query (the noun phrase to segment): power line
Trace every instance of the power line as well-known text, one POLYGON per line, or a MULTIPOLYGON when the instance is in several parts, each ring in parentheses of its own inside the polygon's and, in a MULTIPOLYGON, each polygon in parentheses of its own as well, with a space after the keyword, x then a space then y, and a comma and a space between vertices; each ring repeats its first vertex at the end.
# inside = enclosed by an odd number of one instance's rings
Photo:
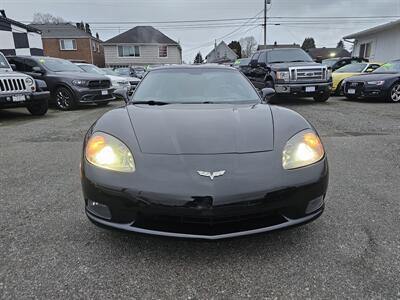
MULTIPOLYGON (((263 17, 258 17, 258 14, 257 17, 249 18, 236 18, 214 19, 188 20, 164 21, 86 21, 86 23, 93 24, 98 24, 102 25, 109 24, 113 25, 114 24, 168 24, 191 23, 200 23, 217 22, 240 21, 245 21, 257 19, 259 20, 263 20, 263 17)), ((367 20, 376 19, 396 19, 400 18, 400 15, 395 15, 387 16, 389 15, 371 16, 361 16, 323 16, 319 17, 313 16, 269 16, 268 19, 272 19, 301 20, 303 19, 308 20, 326 20, 330 19, 339 20, 344 20, 348 19, 352 20, 357 19, 369 19, 367 20)), ((32 21, 28 21, 19 21, 22 23, 32 23, 32 21)), ((71 23, 76 23, 79 21, 71 21, 71 23)))

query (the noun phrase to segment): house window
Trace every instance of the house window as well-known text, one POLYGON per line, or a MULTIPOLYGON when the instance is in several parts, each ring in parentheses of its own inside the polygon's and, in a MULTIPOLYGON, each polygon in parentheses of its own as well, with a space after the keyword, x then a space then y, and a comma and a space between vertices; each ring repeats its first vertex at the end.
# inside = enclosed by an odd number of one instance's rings
POLYGON ((164 45, 163 46, 159 46, 159 57, 168 57, 168 46, 164 45))
POLYGON ((72 39, 63 39, 61 40, 60 41, 60 50, 66 51, 77 50, 76 40, 72 39))
POLYGON ((118 52, 120 57, 140 57, 140 47, 138 46, 118 46, 118 52))
POLYGON ((95 53, 97 50, 97 45, 95 41, 92 41, 92 49, 95 53))
POLYGON ((371 43, 363 43, 365 44, 361 44, 360 47, 359 57, 362 58, 369 58, 371 55, 371 47, 372 47, 371 43))

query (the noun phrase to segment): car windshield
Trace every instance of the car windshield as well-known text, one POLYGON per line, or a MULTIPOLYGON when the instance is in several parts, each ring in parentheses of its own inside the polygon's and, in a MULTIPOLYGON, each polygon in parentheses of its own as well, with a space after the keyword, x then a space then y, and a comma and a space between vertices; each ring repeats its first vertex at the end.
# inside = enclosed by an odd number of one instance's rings
POLYGON ((130 68, 117 68, 119 69, 115 69, 115 71, 118 75, 123 76, 130 76, 131 73, 130 68))
POLYGON ((133 97, 133 102, 152 101, 171 103, 216 103, 249 102, 260 102, 259 95, 246 78, 239 71, 207 68, 205 69, 196 69, 183 68, 179 69, 163 69, 152 71, 148 74, 139 86, 133 97))
POLYGON ((93 65, 80 65, 78 66, 84 70, 84 71, 88 73, 104 75, 105 73, 104 71, 97 67, 93 65))
POLYGON ((389 62, 383 65, 374 71, 373 73, 400 73, 400 61, 392 61, 394 62, 389 62))
POLYGON ((5 68, 9 69, 10 67, 7 61, 4 57, 5 56, 0 55, 0 68, 5 68))
POLYGON ((358 64, 350 64, 343 67, 335 71, 337 73, 361 73, 367 66, 367 64, 360 63, 358 64))
POLYGON ((103 68, 105 69, 100 69, 105 73, 103 74, 114 76, 119 76, 119 74, 115 71, 111 69, 103 68))
POLYGON ((135 72, 140 73, 146 72, 145 71, 144 67, 136 67, 134 68, 133 68, 135 72))
POLYGON ((66 60, 53 58, 43 58, 39 59, 39 61, 40 65, 41 64, 47 69, 54 72, 83 72, 83 70, 79 67, 71 62, 66 60))
POLYGON ((312 62, 312 58, 303 50, 301 49, 281 49, 277 50, 273 50, 268 52, 268 61, 269 63, 290 62, 312 62))
POLYGON ((235 61, 234 65, 237 66, 245 66, 249 64, 251 59, 249 58, 245 58, 243 59, 239 59, 235 61))
POLYGON ((324 65, 329 66, 327 67, 332 67, 337 61, 338 63, 338 59, 325 59, 327 60, 323 60, 322 63, 324 65))

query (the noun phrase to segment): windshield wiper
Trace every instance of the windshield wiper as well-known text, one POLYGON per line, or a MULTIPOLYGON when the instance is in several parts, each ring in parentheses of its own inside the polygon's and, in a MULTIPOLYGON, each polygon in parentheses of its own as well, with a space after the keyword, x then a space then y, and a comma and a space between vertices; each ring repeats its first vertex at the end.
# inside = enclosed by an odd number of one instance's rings
POLYGON ((164 105, 173 104, 169 102, 158 101, 154 100, 150 100, 148 101, 133 101, 129 103, 134 104, 143 104, 155 106, 160 106, 164 105))
POLYGON ((307 62, 309 61, 301 60, 293 60, 295 61, 290 61, 290 63, 299 62, 307 62))

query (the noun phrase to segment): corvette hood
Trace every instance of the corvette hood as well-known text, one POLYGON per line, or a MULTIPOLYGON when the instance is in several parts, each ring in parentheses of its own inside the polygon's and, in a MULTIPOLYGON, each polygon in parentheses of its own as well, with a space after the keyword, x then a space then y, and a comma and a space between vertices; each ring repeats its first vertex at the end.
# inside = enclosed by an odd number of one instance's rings
POLYGON ((233 105, 227 104, 223 105, 213 104, 175 104, 163 106, 129 105, 127 107, 134 131, 138 140, 140 148, 143 153, 154 154, 209 154, 242 153, 269 151, 273 150, 273 120, 271 111, 269 106, 264 104, 252 105, 233 105))

